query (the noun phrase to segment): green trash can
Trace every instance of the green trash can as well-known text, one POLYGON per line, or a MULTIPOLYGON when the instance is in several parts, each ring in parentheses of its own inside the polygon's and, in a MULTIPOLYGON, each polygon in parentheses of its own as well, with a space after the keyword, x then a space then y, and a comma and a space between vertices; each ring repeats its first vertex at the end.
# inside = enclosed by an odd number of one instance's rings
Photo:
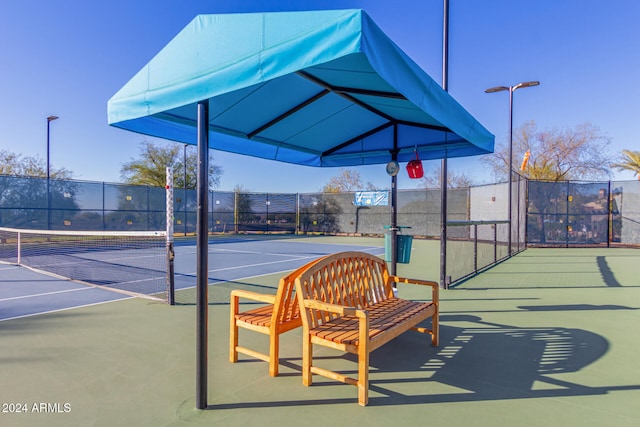
MULTIPOLYGON (((396 251, 398 263, 409 263, 411 254, 413 236, 409 235, 398 234, 396 235, 397 247, 397 251, 396 251)), ((385 244, 385 261, 391 261, 391 239, 392 235, 390 231, 385 234, 384 246, 385 244)), ((411 227, 398 227, 399 229, 411 227)), ((390 228, 389 226, 385 226, 386 229, 390 228)))

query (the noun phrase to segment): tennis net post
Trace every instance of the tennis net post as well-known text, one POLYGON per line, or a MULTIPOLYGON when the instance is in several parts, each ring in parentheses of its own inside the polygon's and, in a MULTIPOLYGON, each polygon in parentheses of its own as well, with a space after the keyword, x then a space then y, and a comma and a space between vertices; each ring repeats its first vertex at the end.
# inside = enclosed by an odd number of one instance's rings
POLYGON ((175 285, 174 262, 175 255, 174 244, 174 202, 173 181, 173 169, 167 166, 166 171, 166 243, 167 267, 167 302, 171 305, 175 305, 175 285))

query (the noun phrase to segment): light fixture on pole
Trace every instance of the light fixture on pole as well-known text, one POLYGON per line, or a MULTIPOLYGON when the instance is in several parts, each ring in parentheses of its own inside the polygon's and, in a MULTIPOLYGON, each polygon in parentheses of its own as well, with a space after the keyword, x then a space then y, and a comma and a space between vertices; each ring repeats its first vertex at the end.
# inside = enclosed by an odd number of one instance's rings
POLYGON ((509 91, 509 149, 508 172, 509 176, 508 187, 508 218, 509 222, 508 245, 508 251, 509 257, 512 253, 512 173, 513 169, 512 165, 513 149, 513 94, 517 89, 535 86, 537 86, 541 83, 538 81, 528 81, 519 83, 513 86, 499 86, 490 88, 485 90, 485 93, 491 93, 505 91, 509 91))
POLYGON ((50 180, 50 123, 55 120, 59 118, 58 116, 52 116, 47 117, 47 144, 46 165, 47 199, 47 229, 51 229, 51 203, 50 180))

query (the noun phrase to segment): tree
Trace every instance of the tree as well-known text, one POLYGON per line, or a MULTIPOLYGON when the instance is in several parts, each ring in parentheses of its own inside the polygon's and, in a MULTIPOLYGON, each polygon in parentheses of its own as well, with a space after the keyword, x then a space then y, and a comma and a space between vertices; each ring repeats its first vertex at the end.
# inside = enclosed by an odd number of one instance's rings
MULTIPOLYGON (((564 229, 567 225, 556 222, 554 214, 561 205, 566 202, 565 186, 561 182, 570 180, 591 179, 599 179, 609 176, 611 159, 608 154, 607 147, 610 143, 610 139, 601 133, 599 129, 592 124, 586 123, 578 126, 574 129, 563 129, 555 128, 539 131, 534 121, 526 123, 514 132, 513 145, 513 168, 527 178, 547 182, 531 183, 528 187, 529 213, 534 213, 536 220, 527 222, 527 232, 530 236, 538 235, 541 243, 546 242, 548 231, 551 238, 555 231, 564 229), (525 158, 525 153, 529 153, 528 161, 518 161, 525 158)), ((493 172, 497 178, 507 179, 509 168, 508 146, 500 145, 493 156, 485 156, 482 160, 493 172)))
MULTIPOLYGON (((38 157, 24 157, 20 154, 13 153, 6 150, 0 150, 0 175, 22 176, 29 177, 38 177, 45 178, 47 174, 47 169, 46 162, 38 157)), ((50 177, 53 179, 68 179, 72 178, 73 174, 70 170, 63 168, 57 169, 50 166, 50 177)))
MULTIPOLYGON (((526 152, 530 153, 530 157, 524 169, 519 172, 527 178, 541 180, 560 181, 584 179, 599 179, 610 175, 609 167, 611 160, 607 153, 607 148, 610 143, 610 138, 602 134, 598 128, 591 124, 587 123, 578 126, 574 129, 564 129, 554 128, 546 130, 538 130, 536 122, 530 121, 515 131, 513 137, 513 169, 518 170, 518 159, 522 159, 526 152)), ((499 179, 507 179, 509 167, 508 145, 504 144, 498 146, 494 154, 489 156, 485 156, 481 159, 492 171, 495 177, 499 179)))
POLYGON ((234 192, 236 196, 235 209, 237 220, 236 228, 240 224, 247 224, 256 221, 258 218, 253 211, 252 204, 252 199, 250 193, 250 191, 241 185, 236 185, 234 188, 234 192))
POLYGON ((324 193, 309 195, 305 198, 305 203, 300 203, 300 231, 305 234, 309 232, 321 232, 328 233, 339 231, 338 222, 338 215, 342 213, 342 209, 333 194, 329 194, 326 192, 324 193))
MULTIPOLYGON (((467 188, 474 184, 472 179, 464 173, 458 173, 452 170, 448 170, 447 177, 447 188, 467 188)), ((440 182, 441 178, 441 166, 439 165, 430 171, 432 172, 422 177, 419 184, 419 188, 424 188, 439 189, 441 186, 440 182)))
MULTIPOLYGON (((143 141, 141 145, 140 158, 124 163, 121 169, 121 176, 124 182, 134 185, 165 186, 166 182, 166 167, 171 166, 174 170, 174 188, 184 188, 195 189, 197 173, 197 153, 192 151, 187 153, 186 164, 187 168, 186 181, 184 172, 185 166, 183 146, 179 145, 160 146, 148 141, 143 141)), ((220 180, 223 172, 221 167, 213 163, 213 158, 209 156, 209 180, 208 185, 209 189, 219 188, 220 180)))
POLYGON ((610 166, 616 168, 620 171, 632 171, 639 181, 640 179, 640 151, 622 150, 616 163, 612 163, 610 166))
POLYGON ((46 227, 50 221, 54 225, 62 224, 65 213, 79 208, 75 199, 77 191, 77 184, 69 180, 74 173, 64 168, 50 168, 50 181, 46 181, 47 171, 47 163, 38 157, 27 157, 5 150, 0 150, 0 175, 9 175, 13 178, 7 178, 7 186, 0 180, 0 206, 6 206, 12 208, 0 210, 0 225, 18 227, 46 227), (50 202, 54 213, 48 217, 47 210, 50 202))
POLYGON ((323 186, 322 191, 326 193, 332 193, 356 191, 365 189, 368 190, 376 190, 375 186, 369 182, 363 184, 361 176, 359 172, 355 170, 343 169, 338 175, 331 177, 329 181, 323 186))

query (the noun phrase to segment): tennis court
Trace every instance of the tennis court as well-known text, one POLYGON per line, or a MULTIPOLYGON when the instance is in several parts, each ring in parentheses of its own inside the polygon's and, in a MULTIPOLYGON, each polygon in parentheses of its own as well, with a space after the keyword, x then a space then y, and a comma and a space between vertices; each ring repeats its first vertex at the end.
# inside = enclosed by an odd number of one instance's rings
POLYGON ((8 320, 57 311, 107 302, 127 297, 108 290, 91 287, 29 270, 23 267, 0 264, 0 321, 8 320))
MULTIPOLYGON (((120 299, 123 295, 98 289, 72 291, 74 283, 59 283, 23 269, 9 287, 5 273, 16 274, 10 268, 2 270, 2 289, 25 285, 42 295, 51 284, 62 293, 39 297, 49 301, 42 314, 0 321, 0 378, 1 424, 11 426, 125 425, 150 426, 217 425, 326 425, 328 413, 335 420, 353 420, 375 427, 392 424, 423 425, 426 418, 448 425, 520 425, 636 426, 640 421, 640 371, 636 368, 640 339, 635 329, 640 319, 640 288, 637 281, 637 249, 530 249, 450 289, 441 292, 441 346, 433 349, 420 334, 406 333, 372 354, 370 406, 363 408, 357 405, 353 387, 316 377, 313 387, 303 387, 300 376, 300 331, 283 334, 281 376, 272 379, 264 362, 243 358, 236 364, 228 363, 228 294, 234 286, 274 292, 281 272, 324 252, 356 248, 382 252, 382 239, 324 238, 278 240, 211 243, 210 280, 236 279, 210 286, 209 329, 209 409, 195 411, 195 306, 187 302, 173 306, 141 298, 125 298, 101 304, 78 303, 78 307, 54 312, 52 300, 63 294, 66 299, 97 290, 120 299), (230 261, 234 253, 245 261, 230 261), (16 413, 17 403, 28 410, 16 413)), ((433 242, 417 241, 410 264, 400 265, 402 275, 428 278, 437 261, 428 259, 433 242)), ((353 357, 320 348, 315 356, 345 373, 355 370, 353 357)), ((178 244, 176 264, 187 286, 194 267, 179 264, 195 248, 178 244)), ((425 298, 418 290, 400 286, 400 296, 412 299, 425 298)), ((269 345, 266 337, 245 335, 257 348, 269 345)))
MULTIPOLYGON (((164 242, 161 237, 160 244, 156 243, 149 247, 118 247, 112 242, 107 246, 95 246, 95 240, 91 242, 91 249, 74 248, 72 254, 56 245, 54 254, 47 248, 39 250, 37 255, 32 255, 29 263, 33 268, 53 271, 54 276, 9 264, 0 264, 2 275, 0 291, 0 321, 123 299, 138 294, 145 296, 165 287, 164 242), (64 277, 82 277, 82 282, 65 280, 64 277), (150 279, 160 283, 148 291, 150 279)), ((280 238, 253 236, 225 237, 211 238, 209 246, 209 265, 210 303, 228 303, 228 292, 235 288, 255 288, 261 286, 244 284, 242 280, 273 274, 282 274, 323 255, 340 251, 359 250, 378 255, 384 252, 381 239, 361 239, 332 242, 324 237, 300 239, 288 237, 280 238)), ((195 304, 196 262, 196 248, 194 239, 185 239, 176 243, 174 264, 175 272, 176 304, 195 304)))

